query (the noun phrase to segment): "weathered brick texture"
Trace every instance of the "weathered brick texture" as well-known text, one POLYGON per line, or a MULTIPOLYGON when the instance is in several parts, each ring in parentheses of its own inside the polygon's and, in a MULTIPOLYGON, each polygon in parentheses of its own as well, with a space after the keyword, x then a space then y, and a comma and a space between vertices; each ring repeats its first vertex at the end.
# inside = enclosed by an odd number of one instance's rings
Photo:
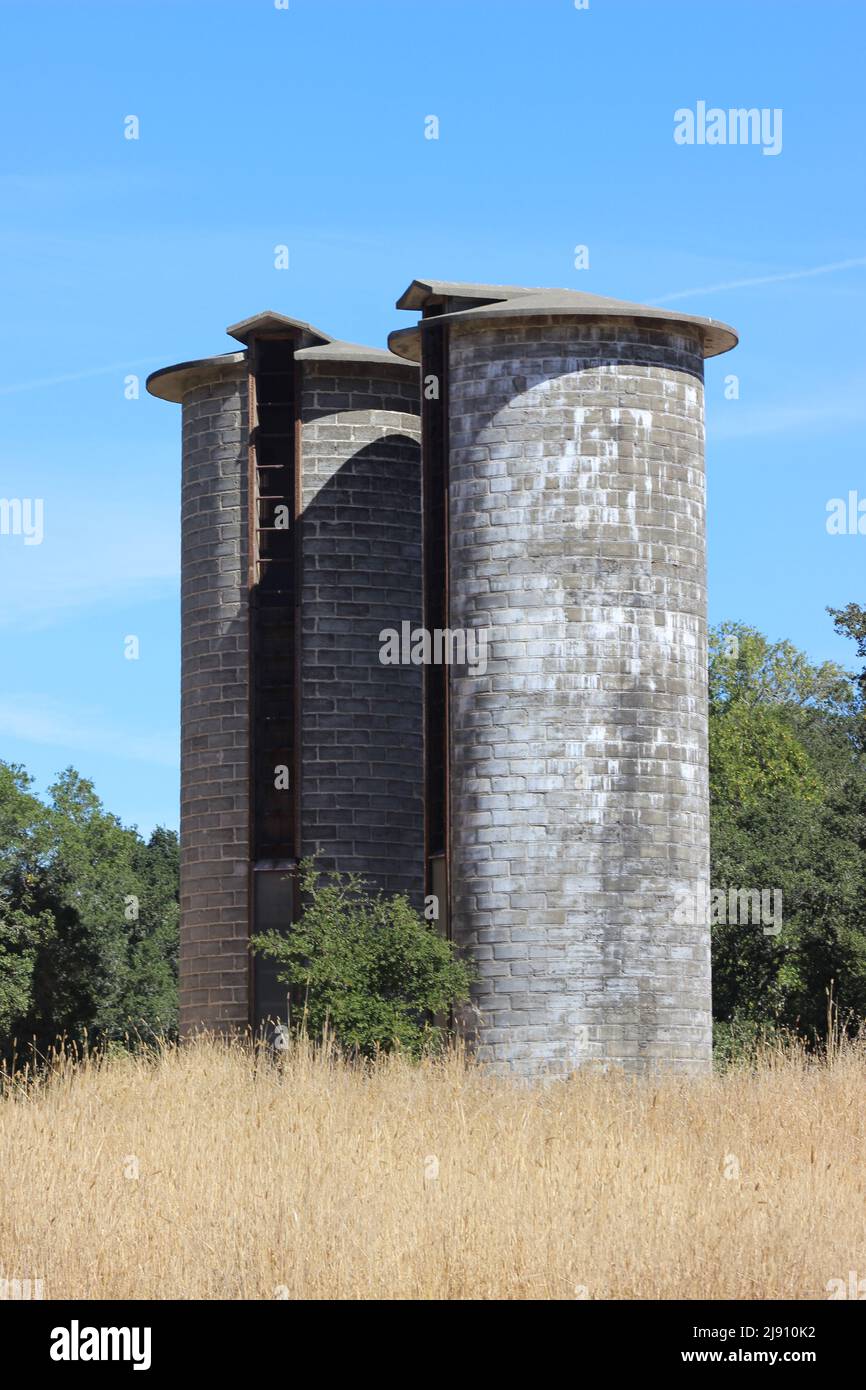
POLYGON ((699 1072, 711 1063, 709 929, 676 922, 675 899, 708 876, 705 518, 703 363, 698 329, 611 319, 601 322, 527 317, 496 326, 455 324, 450 339, 450 618, 452 627, 490 628, 487 674, 451 673, 452 886, 455 934, 478 964, 478 1057, 527 1075, 562 1072, 593 1059, 641 1072, 657 1064, 699 1072))
POLYGON ((184 1032, 202 1025, 219 1029, 248 1023, 248 673, 246 476, 247 472, 247 397, 245 368, 242 364, 215 372, 215 381, 189 389, 183 400, 183 437, 181 589, 182 593, 181 751, 181 880, 180 1023, 184 1032))
POLYGON ((304 853, 321 850, 320 866, 357 871, 386 892, 407 892, 418 902, 423 892, 422 675, 421 667, 381 665, 379 631, 405 621, 421 624, 421 510, 419 388, 417 371, 398 366, 305 361, 302 397, 302 692, 301 767, 302 840, 304 853))

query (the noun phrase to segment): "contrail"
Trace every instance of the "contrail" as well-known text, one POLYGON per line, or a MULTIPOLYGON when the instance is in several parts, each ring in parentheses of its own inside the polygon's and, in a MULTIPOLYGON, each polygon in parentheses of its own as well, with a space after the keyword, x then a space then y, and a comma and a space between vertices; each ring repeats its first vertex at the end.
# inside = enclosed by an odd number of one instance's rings
POLYGON ((866 256, 808 269, 738 280, 676 292, 649 303, 662 304, 694 296, 807 278, 866 266, 866 256))
POLYGON ((121 363, 89 369, 84 371, 8 385, 0 385, 0 396, 62 384, 100 375, 124 371, 137 367, 151 365, 164 359, 160 358, 149 358, 130 363, 121 363))

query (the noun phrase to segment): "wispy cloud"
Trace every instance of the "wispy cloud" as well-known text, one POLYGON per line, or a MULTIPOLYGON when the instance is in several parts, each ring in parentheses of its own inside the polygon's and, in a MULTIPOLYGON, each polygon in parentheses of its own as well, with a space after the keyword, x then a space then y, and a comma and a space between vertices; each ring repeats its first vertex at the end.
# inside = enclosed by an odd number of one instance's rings
POLYGON ((866 257, 861 257, 810 268, 718 283, 713 285, 693 288, 676 292, 648 302, 659 305, 696 296, 797 280, 866 267, 866 257))
POLYGON ((708 438, 721 440, 794 433, 807 434, 814 431, 825 435, 836 428, 843 430, 861 426, 866 422, 866 406, 839 402, 807 407, 779 404, 763 408, 736 410, 732 407, 724 415, 718 406, 708 424, 708 438))
POLYGON ((163 734, 145 734, 113 726, 105 710, 97 708, 71 710, 50 697, 39 695, 20 695, 0 700, 0 737, 17 739, 26 742, 110 756, 125 761, 144 762, 170 768, 177 768, 179 756, 177 739, 163 734))
POLYGON ((787 397, 767 397, 758 389, 753 398, 716 404, 708 414, 708 436, 716 441, 751 437, 790 434, 820 434, 822 438, 850 430, 861 432, 866 422, 866 379, 861 371, 840 377, 831 382, 826 380, 804 381, 787 397))
POLYGON ((65 583, 48 576, 45 583, 16 583, 14 589, 5 589, 0 609, 0 630, 13 629, 40 631, 66 621, 78 610, 128 610, 149 603, 171 601, 176 605, 179 601, 179 577, 171 575, 134 576, 107 574, 101 578, 71 578, 65 583))
POLYGON ((163 358, 148 358, 131 362, 119 363, 87 369, 83 371, 36 379, 26 382, 0 385, 0 395, 5 395, 44 388, 117 372, 126 372, 137 367, 148 366, 164 360, 163 358))
POLYGON ((0 190, 12 197, 32 195, 48 197, 55 200, 59 197, 81 197, 91 201, 96 197, 117 201, 118 188, 129 189, 152 189, 161 186, 163 178, 154 172, 121 170, 116 162, 110 166, 81 170, 59 169, 37 172, 9 172, 0 174, 0 190))
MULTIPOLYGON (((161 496, 146 494, 155 472, 138 468, 139 451, 132 451, 126 456, 130 478, 116 494, 99 483, 83 464, 80 469, 67 469, 67 477, 50 476, 50 464, 38 471, 44 504, 44 543, 27 547, 20 536, 0 536, 0 630, 38 630, 68 622, 76 613, 122 611, 168 600, 177 606, 179 586, 179 520, 176 509, 177 479, 160 483, 161 496)), ((29 476, 24 467, 3 479, 3 496, 27 495, 29 476)))

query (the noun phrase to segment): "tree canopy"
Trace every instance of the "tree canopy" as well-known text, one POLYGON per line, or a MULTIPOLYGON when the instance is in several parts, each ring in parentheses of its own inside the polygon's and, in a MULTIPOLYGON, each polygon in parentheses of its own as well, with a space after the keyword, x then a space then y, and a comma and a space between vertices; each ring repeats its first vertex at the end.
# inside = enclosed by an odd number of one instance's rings
POLYGON ((711 634, 709 677, 710 710, 711 880, 713 887, 778 889, 783 899, 783 926, 778 935, 764 934, 760 924, 723 922, 713 927, 714 1010, 721 1039, 743 1025, 792 1028, 811 1037, 822 1034, 826 1023, 828 991, 832 990, 841 1015, 866 1016, 866 774, 859 679, 833 663, 814 664, 789 642, 774 643, 745 624, 725 623, 711 634))
POLYGON ((43 801, 32 792, 32 780, 21 766, 0 762, 0 1043, 35 1038, 42 1047, 60 1034, 78 1038, 85 1028, 98 1037, 118 1038, 131 1029, 146 1033, 161 1027, 170 1031, 177 1022, 178 846, 176 833, 158 827, 147 842, 103 808, 91 783, 70 768, 61 774, 43 801))

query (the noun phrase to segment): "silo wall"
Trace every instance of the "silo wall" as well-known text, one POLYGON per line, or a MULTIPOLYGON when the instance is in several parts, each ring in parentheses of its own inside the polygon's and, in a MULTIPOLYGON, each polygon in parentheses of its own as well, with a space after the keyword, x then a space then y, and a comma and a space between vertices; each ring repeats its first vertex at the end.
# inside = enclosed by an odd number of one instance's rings
POLYGON ((180 1025, 183 1032, 201 1026, 223 1028, 247 1024, 249 985, 248 823, 249 735, 247 546, 247 377, 244 363, 214 371, 215 380, 188 390, 183 399, 181 530, 181 714, 180 1025))
POLYGON ((450 690, 451 883, 454 935, 478 965, 476 1041, 479 1059, 527 1076, 564 1073, 590 1061, 642 1072, 658 1066, 699 1073, 711 1064, 709 927, 689 920, 681 902, 708 878, 705 514, 703 356, 698 328, 615 319, 511 318, 498 324, 455 323, 449 330, 450 497, 449 574, 451 627, 489 631, 486 672, 453 669, 450 690))
POLYGON ((359 872, 374 886, 388 893, 405 892, 419 906, 423 895, 422 669, 418 666, 382 664, 380 632, 421 623, 421 509, 419 373, 411 365, 315 361, 315 353, 302 363, 302 462, 301 805, 303 853, 317 853, 320 868, 359 872))

